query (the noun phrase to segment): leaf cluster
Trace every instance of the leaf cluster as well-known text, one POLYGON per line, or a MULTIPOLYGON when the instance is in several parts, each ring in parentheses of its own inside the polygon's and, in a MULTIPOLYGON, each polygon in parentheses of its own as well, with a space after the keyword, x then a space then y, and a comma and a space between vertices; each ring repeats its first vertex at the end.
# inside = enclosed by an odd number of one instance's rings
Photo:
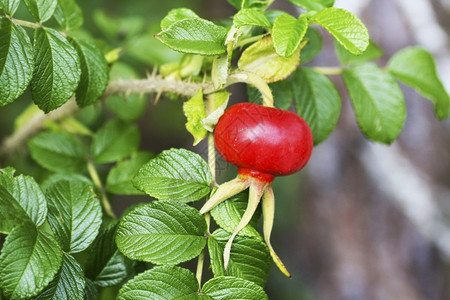
POLYGON ((83 24, 83 18, 81 10, 74 0, 27 0, 23 2, 36 23, 14 19, 14 15, 20 4, 20 0, 1 0, 0 5, 5 13, 0 18, 0 106, 4 106, 13 102, 30 86, 34 103, 42 110, 47 113, 61 106, 74 96, 79 106, 84 107, 95 103, 103 93, 109 79, 109 69, 108 64, 102 52, 92 41, 81 39, 71 34, 83 24), (57 30, 43 25, 53 17, 61 27, 57 30), (24 28, 30 28, 34 30, 33 43, 24 28))

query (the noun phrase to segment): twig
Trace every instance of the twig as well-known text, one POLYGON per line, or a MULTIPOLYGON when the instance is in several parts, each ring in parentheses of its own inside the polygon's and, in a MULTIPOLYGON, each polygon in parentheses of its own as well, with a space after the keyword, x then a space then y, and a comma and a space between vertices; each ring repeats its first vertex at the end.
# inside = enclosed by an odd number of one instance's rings
MULTIPOLYGON (((119 80, 110 82, 101 98, 119 94, 133 94, 156 93, 166 92, 189 97, 195 94, 201 86, 203 89, 204 93, 210 93, 214 91, 213 85, 205 83, 189 83, 179 80, 171 80, 165 79, 161 76, 151 76, 150 78, 142 79, 119 80)), ((79 109, 73 97, 67 103, 55 110, 47 114, 40 112, 34 116, 23 126, 18 129, 10 136, 4 140, 0 147, 0 156, 7 156, 11 154, 17 149, 21 147, 28 139, 43 129, 46 121, 51 120, 55 121, 60 120, 77 112, 79 109)))

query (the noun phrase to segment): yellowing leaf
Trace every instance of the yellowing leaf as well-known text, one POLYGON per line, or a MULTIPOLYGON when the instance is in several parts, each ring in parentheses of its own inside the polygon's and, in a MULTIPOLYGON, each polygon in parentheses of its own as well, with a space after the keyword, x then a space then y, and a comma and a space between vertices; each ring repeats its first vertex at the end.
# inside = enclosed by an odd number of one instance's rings
POLYGON ((213 132, 214 128, 217 123, 219 119, 223 114, 227 106, 229 98, 231 94, 224 90, 208 95, 207 98, 207 110, 208 116, 202 120, 202 124, 208 131, 213 132))
POLYGON ((238 67, 242 70, 256 74, 268 83, 272 83, 286 78, 296 69, 300 61, 300 51, 304 44, 302 42, 299 47, 295 50, 291 56, 287 57, 280 57, 275 51, 271 36, 266 36, 266 37, 253 44, 243 52, 241 57, 238 63, 238 67))
POLYGON ((203 93, 201 87, 195 95, 183 104, 183 109, 184 113, 187 118, 186 129, 193 135, 194 139, 194 145, 198 144, 202 139, 206 137, 207 131, 203 126, 201 121, 206 117, 206 113, 203 101, 203 93))

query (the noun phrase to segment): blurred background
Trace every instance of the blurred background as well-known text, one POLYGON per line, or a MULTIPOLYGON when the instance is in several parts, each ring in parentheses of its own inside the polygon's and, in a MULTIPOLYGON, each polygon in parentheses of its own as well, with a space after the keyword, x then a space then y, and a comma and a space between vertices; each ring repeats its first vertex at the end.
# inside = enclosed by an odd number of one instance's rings
MULTIPOLYGON (((407 87, 402 86, 406 97, 408 115, 405 127, 398 140, 388 147, 366 141, 358 128, 341 76, 331 76, 342 96, 343 108, 336 130, 327 140, 315 148, 310 163, 300 173, 276 179, 273 185, 276 197, 276 213, 272 244, 292 274, 292 279, 287 279, 273 266, 266 289, 271 299, 450 299, 450 120, 438 121, 434 116, 432 104, 407 87)), ((152 36, 159 31, 159 22, 170 9, 183 6, 194 9, 201 17, 226 21, 236 10, 224 0, 128 0, 78 0, 84 14, 84 30, 78 34, 99 39, 98 43, 105 51, 121 46, 122 56, 114 73, 138 78, 142 77, 155 66, 179 59, 180 54, 168 50, 152 36)), ((420 45, 435 55, 438 71, 446 88, 450 91, 450 0, 336 0, 336 7, 345 8, 360 17, 368 28, 372 40, 384 50, 384 55, 376 62, 382 67, 396 51, 410 45, 420 45)), ((181 102, 163 97, 153 106, 155 95, 141 97, 135 96, 134 100, 140 108, 138 121, 142 136, 141 149, 157 153, 171 147, 186 147, 205 156, 207 147, 203 142, 194 148, 192 138, 185 129, 181 102)), ((13 132, 15 118, 32 102, 29 91, 11 105, 0 108, 0 142, 13 132)), ((321 66, 338 66, 331 36, 323 30, 324 52, 306 65, 321 66)), ((25 145, 6 163, 14 165, 19 173, 41 176, 40 170, 29 162, 25 145)), ((92 128, 98 126, 101 119, 109 117, 111 112, 93 107, 82 112, 79 117, 92 128)), ((124 197, 112 200, 118 214, 131 205, 149 199, 144 197, 124 197)), ((218 183, 235 177, 235 168, 218 159, 218 183)), ((245 85, 236 85, 231 88, 233 102, 246 101, 245 85)), ((300 12, 287 1, 277 0, 272 7, 287 10, 297 16, 300 12)), ((24 9, 15 17, 29 19, 24 9)))

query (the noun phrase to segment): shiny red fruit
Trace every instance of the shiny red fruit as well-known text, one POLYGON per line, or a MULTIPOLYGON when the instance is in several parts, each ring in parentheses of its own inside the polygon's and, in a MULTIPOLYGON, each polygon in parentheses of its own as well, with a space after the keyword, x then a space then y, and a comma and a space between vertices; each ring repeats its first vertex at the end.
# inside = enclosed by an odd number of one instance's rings
POLYGON ((292 112, 251 103, 240 103, 230 107, 219 120, 216 126, 214 134, 216 147, 221 156, 230 163, 237 166, 239 175, 249 175, 262 181, 271 182, 275 176, 287 175, 297 172, 305 166, 311 156, 313 147, 313 136, 307 123, 299 116, 292 112))

